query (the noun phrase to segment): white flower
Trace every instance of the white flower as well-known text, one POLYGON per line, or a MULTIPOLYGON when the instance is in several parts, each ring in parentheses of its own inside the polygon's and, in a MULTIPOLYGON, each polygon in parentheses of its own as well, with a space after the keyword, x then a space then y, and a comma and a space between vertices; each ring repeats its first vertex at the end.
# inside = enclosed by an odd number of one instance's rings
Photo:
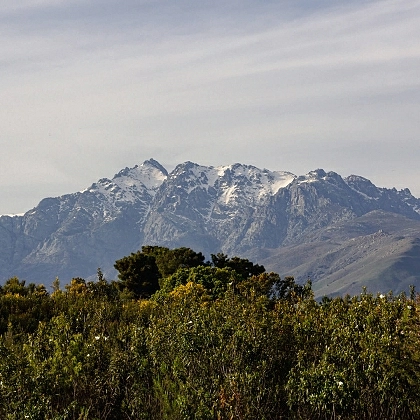
POLYGON ((95 336, 95 339, 98 340, 100 339, 100 336, 95 336))
POLYGON ((410 310, 413 308, 411 307, 413 306, 409 305, 406 307, 410 310))
POLYGON ((385 297, 385 295, 381 294, 380 293, 379 298, 384 299, 385 297))
POLYGON ((343 382, 342 381, 338 381, 337 384, 339 384, 337 385, 341 387, 343 384, 343 382))

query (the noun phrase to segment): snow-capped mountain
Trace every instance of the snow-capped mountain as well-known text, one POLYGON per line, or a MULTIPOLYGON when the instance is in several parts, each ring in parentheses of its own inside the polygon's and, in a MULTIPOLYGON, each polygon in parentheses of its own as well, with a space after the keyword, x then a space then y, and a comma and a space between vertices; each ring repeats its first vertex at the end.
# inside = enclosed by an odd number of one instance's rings
MULTIPOLYGON (((116 259, 135 251, 143 245, 154 244, 171 247, 188 246, 210 257, 210 253, 223 252, 250 258, 278 272, 305 278, 311 276, 316 289, 317 282, 328 292, 344 291, 334 279, 334 288, 325 286, 325 276, 329 276, 326 261, 340 270, 350 266, 343 263, 339 264, 331 257, 347 240, 354 240, 347 245, 362 246, 354 239, 372 235, 371 228, 356 229, 358 221, 371 215, 380 211, 382 231, 390 231, 389 235, 398 242, 398 234, 409 243, 420 237, 420 200, 412 196, 408 189, 402 190, 379 188, 363 177, 353 175, 343 179, 340 175, 319 169, 302 176, 239 164, 215 167, 186 162, 179 165, 169 174, 157 161, 151 159, 138 166, 123 169, 111 179, 103 178, 83 191, 42 200, 38 206, 21 216, 0 216, 0 241, 3 251, 0 257, 0 274, 2 281, 14 275, 32 282, 50 284, 56 276, 67 282, 73 277, 91 277, 100 266, 108 278, 115 278, 113 266, 116 259), (401 226, 410 220, 410 229, 401 235, 395 227, 395 216, 401 226), (340 226, 341 231, 332 238, 330 232, 340 226)), ((388 250, 386 256, 378 254, 378 258, 395 257, 400 254, 388 250)), ((415 249, 408 246, 389 249, 415 249)), ((396 290, 401 279, 395 278, 396 290)), ((420 274, 415 280, 420 284, 420 274)))
POLYGON ((94 267, 111 267, 116 258, 129 253, 141 243, 143 224, 150 208, 150 204, 159 187, 168 175, 166 171, 157 161, 149 160, 139 166, 124 169, 114 176, 112 180, 104 178, 83 191, 54 198, 47 198, 41 201, 38 206, 21 216, 0 218, 0 241, 4 251, 0 257, 0 272, 3 279, 15 274, 31 281, 49 284, 55 275, 67 279, 77 276, 90 276, 94 267))
POLYGON ((205 167, 189 162, 177 166, 162 185, 153 202, 149 216, 144 228, 144 242, 152 244, 164 243, 179 246, 187 242, 199 249, 214 252, 218 249, 232 254, 248 247, 258 246, 257 239, 252 232, 267 218, 263 214, 280 188, 284 188, 295 179, 295 175, 285 172, 273 172, 239 164, 221 167, 205 167))

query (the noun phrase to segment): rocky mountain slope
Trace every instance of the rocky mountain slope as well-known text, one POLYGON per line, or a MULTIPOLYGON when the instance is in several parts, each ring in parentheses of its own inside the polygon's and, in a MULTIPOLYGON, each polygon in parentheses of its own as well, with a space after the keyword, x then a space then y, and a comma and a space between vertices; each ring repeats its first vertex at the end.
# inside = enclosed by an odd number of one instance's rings
POLYGON ((111 179, 102 179, 83 191, 41 201, 38 206, 21 216, 0 216, 0 277, 2 281, 14 275, 31 282, 51 284, 57 275, 65 283, 75 276, 90 278, 100 266, 108 278, 114 278, 113 262, 146 244, 174 247, 188 246, 210 257, 210 253, 222 252, 249 258, 283 275, 293 275, 301 282, 311 277, 317 294, 358 293, 365 284, 371 291, 408 290, 408 284, 420 285, 420 202, 409 191, 375 187, 368 179, 353 175, 344 179, 338 174, 319 169, 300 177, 287 172, 273 171, 240 164, 208 168, 188 161, 179 165, 170 173, 152 158, 139 166, 122 170, 111 179))

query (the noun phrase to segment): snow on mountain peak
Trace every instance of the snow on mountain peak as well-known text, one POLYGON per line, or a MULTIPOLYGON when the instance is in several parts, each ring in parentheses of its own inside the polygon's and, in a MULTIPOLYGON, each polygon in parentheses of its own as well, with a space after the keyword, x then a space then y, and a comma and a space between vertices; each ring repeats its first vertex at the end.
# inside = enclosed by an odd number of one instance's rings
POLYGON ((289 172, 279 171, 273 171, 275 172, 271 172, 272 177, 272 181, 270 185, 272 194, 274 194, 278 192, 281 188, 285 188, 288 185, 295 179, 296 179, 296 175, 293 174, 289 172))
POLYGON ((297 177, 289 172, 275 171, 270 171, 266 169, 260 169, 253 166, 236 163, 231 165, 211 166, 205 166, 190 162, 185 162, 176 166, 169 175, 165 184, 171 191, 169 194, 173 197, 178 197, 178 205, 185 201, 189 202, 191 196, 191 203, 200 202, 201 213, 210 216, 215 208, 229 206, 233 208, 254 207, 260 205, 292 182, 297 177))
POLYGON ((225 166, 203 166, 190 162, 186 162, 177 166, 169 176, 172 179, 181 179, 188 194, 197 188, 207 189, 214 188, 218 193, 221 202, 226 204, 235 197, 247 198, 252 200, 253 197, 259 200, 267 196, 271 196, 278 192, 279 188, 284 188, 297 177, 289 172, 262 170, 250 165, 245 165, 237 163, 225 166))
POLYGON ((116 183, 121 188, 127 188, 143 186, 153 194, 162 183, 168 176, 166 169, 161 166, 157 161, 150 159, 141 164, 140 166, 136 165, 132 168, 126 168, 115 175, 112 181, 116 183))
POLYGON ((305 175, 302 175, 296 178, 299 184, 308 183, 310 183, 318 181, 321 179, 326 179, 327 175, 327 173, 322 169, 318 169, 311 171, 305 175))
POLYGON ((132 168, 127 167, 116 174, 113 179, 103 178, 86 190, 82 191, 94 192, 131 202, 134 202, 139 192, 144 193, 146 192, 153 196, 162 183, 167 177, 167 171, 157 161, 150 159, 140 165, 136 165, 132 168))
POLYGON ((120 212, 122 203, 130 204, 141 203, 143 207, 147 207, 149 202, 156 193, 160 186, 167 176, 167 171, 157 162, 151 159, 140 165, 136 165, 131 168, 127 167, 116 174, 112 179, 102 178, 85 190, 80 192, 81 194, 90 193, 100 197, 105 210, 104 215, 107 220, 120 212))

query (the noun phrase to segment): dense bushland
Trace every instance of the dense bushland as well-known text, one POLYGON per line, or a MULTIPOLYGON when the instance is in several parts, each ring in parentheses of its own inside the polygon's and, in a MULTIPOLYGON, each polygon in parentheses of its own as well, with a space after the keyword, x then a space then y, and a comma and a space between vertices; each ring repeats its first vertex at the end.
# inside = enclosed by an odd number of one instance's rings
POLYGON ((98 269, 98 280, 92 283, 76 277, 61 291, 57 280, 51 294, 41 285, 28 284, 16 278, 9 279, 0 291, 0 419, 350 419, 420 419, 420 301, 412 290, 410 296, 374 295, 364 292, 358 296, 314 301, 309 285, 298 286, 292 278, 283 279, 246 260, 218 255, 206 264, 200 254, 184 248, 175 250, 157 247, 148 247, 115 263, 121 274, 118 281, 107 282, 98 269))

